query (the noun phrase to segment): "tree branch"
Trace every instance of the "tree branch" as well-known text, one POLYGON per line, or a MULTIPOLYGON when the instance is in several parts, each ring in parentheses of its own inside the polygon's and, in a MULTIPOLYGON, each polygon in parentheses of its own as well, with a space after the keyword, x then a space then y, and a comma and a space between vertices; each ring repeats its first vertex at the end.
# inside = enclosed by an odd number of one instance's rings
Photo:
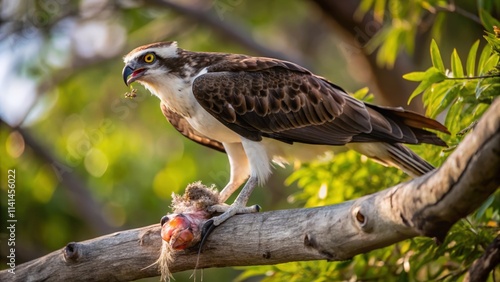
MULTIPOLYGON (((342 260, 416 236, 430 236, 442 241, 453 224, 480 206, 500 185, 500 99, 496 99, 480 121, 473 132, 469 134, 440 168, 423 176, 368 196, 336 205, 306 209, 283 210, 235 216, 216 229, 206 242, 203 253, 199 257, 198 268, 274 264, 293 261, 320 260, 342 260)), ((5 271, 0 272, 0 281, 32 281, 36 280, 51 281, 124 281, 159 275, 157 267, 151 266, 159 256, 161 243, 159 224, 120 232, 78 243, 70 243, 64 248, 38 259, 18 266, 14 275, 5 271)), ((177 252, 173 265, 169 266, 171 273, 195 268, 197 261, 196 249, 177 252)))
POLYGON ((484 254, 473 263, 465 277, 463 281, 467 282, 470 281, 486 281, 488 277, 490 272, 500 263, 500 236, 499 234, 487 248, 484 254))

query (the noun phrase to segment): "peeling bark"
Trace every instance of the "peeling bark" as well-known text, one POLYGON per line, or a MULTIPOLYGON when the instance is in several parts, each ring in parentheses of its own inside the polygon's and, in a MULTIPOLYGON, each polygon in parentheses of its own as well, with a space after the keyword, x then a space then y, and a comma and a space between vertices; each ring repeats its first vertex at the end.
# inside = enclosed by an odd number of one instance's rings
MULTIPOLYGON (((454 223, 479 207, 500 185, 500 99, 496 99, 491 107, 484 115, 473 132, 469 134, 440 168, 423 176, 362 198, 335 205, 315 208, 271 211, 255 214, 237 215, 215 229, 206 242, 203 252, 199 257, 198 268, 275 264, 293 261, 322 260, 342 260, 416 236, 430 236, 442 241, 454 223)), ((71 243, 62 249, 17 267, 15 276, 5 270, 0 273, 0 281, 124 281, 159 275, 157 267, 151 265, 158 258, 161 244, 160 227, 156 225, 116 233, 78 243, 71 243)), ((197 261, 197 249, 189 249, 178 252, 170 268, 171 273, 195 268, 197 261)))

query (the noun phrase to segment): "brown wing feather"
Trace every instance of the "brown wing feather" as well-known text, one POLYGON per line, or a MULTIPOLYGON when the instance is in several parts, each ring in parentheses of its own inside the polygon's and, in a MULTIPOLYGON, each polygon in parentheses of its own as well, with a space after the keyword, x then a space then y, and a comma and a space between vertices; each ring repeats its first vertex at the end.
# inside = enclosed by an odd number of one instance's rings
POLYGON ((167 119, 174 127, 178 131, 183 135, 188 138, 195 142, 218 151, 225 153, 225 150, 223 146, 220 142, 205 137, 199 133, 193 128, 190 125, 183 117, 179 115, 174 112, 169 110, 165 104, 161 103, 161 109, 164 115, 167 119))
POLYGON ((273 59, 245 57, 240 60, 228 60, 209 68, 207 73, 195 79, 193 86, 193 93, 200 104, 217 119, 240 135, 252 140, 259 141, 263 136, 277 139, 289 143, 298 142, 314 144, 341 145, 351 142, 427 143, 445 145, 434 133, 421 129, 427 127, 446 132, 445 127, 436 122, 417 114, 398 109, 384 108, 366 104, 348 95, 339 87, 297 65, 273 59))

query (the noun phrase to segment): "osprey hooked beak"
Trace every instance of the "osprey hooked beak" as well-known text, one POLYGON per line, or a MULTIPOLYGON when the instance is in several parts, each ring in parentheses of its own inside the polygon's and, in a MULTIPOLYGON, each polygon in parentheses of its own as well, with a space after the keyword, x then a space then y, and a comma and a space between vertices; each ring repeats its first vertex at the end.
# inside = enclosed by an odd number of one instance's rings
POLYGON ((133 82, 140 78, 141 77, 146 73, 147 68, 143 67, 136 68, 135 63, 131 62, 126 65, 125 66, 122 71, 122 76, 125 84, 128 86, 133 82))
POLYGON ((122 72, 123 79, 126 85, 128 86, 133 82, 137 80, 145 75, 147 71, 156 65, 157 58, 155 52, 148 52, 144 54, 127 62, 122 72))

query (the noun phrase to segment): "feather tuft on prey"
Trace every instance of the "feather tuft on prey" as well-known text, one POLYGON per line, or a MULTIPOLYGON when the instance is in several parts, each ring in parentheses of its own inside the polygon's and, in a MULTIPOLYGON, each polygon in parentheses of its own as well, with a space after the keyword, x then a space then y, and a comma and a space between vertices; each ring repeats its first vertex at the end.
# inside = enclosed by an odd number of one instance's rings
POLYGON ((213 213, 208 210, 212 206, 218 204, 219 192, 214 188, 205 186, 198 181, 187 186, 184 195, 172 195, 173 199, 171 207, 173 213, 163 216, 161 222, 161 228, 162 246, 160 256, 156 262, 161 273, 161 281, 170 281, 171 275, 169 267, 174 259, 177 252, 197 246, 202 239, 202 228, 204 223, 211 218, 213 213))

